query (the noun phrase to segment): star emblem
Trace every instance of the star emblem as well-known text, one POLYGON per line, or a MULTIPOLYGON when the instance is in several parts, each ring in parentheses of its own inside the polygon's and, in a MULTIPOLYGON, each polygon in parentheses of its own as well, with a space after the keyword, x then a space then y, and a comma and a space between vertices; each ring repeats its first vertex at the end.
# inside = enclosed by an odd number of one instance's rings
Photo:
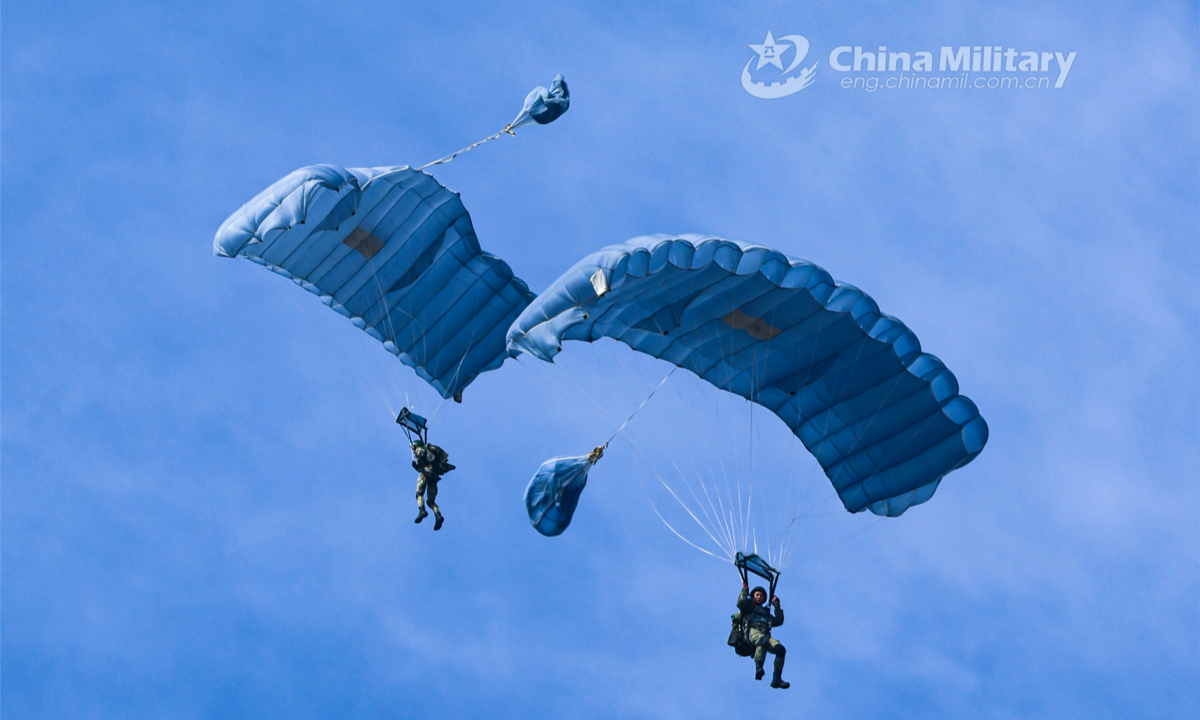
POLYGON ((771 32, 769 30, 763 45, 750 45, 749 47, 757 53, 759 58, 756 70, 760 69, 767 64, 771 64, 777 67, 782 72, 784 68, 781 59, 781 55, 791 46, 787 44, 776 44, 771 32))

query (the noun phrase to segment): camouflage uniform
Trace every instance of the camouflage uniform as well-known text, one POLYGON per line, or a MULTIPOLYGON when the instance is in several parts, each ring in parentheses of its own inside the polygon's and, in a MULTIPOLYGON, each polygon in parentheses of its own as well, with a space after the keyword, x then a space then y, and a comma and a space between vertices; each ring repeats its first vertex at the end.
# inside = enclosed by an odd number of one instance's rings
POLYGON ((754 647, 754 658, 756 669, 756 679, 761 679, 764 673, 763 667, 767 653, 775 654, 772 687, 788 687, 782 680, 781 675, 785 660, 786 649, 779 641, 771 637, 771 628, 781 626, 784 621, 783 611, 777 601, 774 606, 775 611, 773 616, 770 608, 766 605, 758 605, 751 597, 751 592, 744 587, 738 597, 737 606, 747 628, 746 637, 754 647))
POLYGON ((436 503, 437 489, 441 476, 436 472, 437 466, 437 456, 425 444, 413 445, 413 458, 412 465, 419 473, 416 489, 416 496, 419 512, 416 522, 420 522, 427 514, 425 507, 427 501, 435 517, 435 529, 439 529, 443 521, 440 509, 436 503))

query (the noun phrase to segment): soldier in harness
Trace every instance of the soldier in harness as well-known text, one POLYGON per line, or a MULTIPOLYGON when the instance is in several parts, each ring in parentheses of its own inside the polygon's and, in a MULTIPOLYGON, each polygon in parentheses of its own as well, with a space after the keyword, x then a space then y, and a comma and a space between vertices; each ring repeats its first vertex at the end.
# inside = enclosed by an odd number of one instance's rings
POLYGON ((405 407, 396 419, 408 436, 413 457, 412 466, 419 474, 416 489, 416 497, 418 508, 418 514, 414 522, 419 523, 429 514, 426 510, 426 503, 432 510, 435 518, 434 531, 439 530, 445 521, 436 502, 438 483, 444 474, 455 469, 454 465, 448 463, 448 455, 445 450, 428 442, 426 422, 423 417, 413 414, 405 407))
POLYGON ((739 552, 735 563, 743 580, 743 587, 737 602, 738 612, 732 616, 733 626, 728 642, 740 656, 753 656, 755 663, 755 678, 760 681, 765 673, 764 664, 767 653, 775 655, 773 676, 771 687, 782 689, 790 688, 790 683, 783 681, 781 676, 784 665, 786 649, 779 641, 771 637, 771 629, 783 625, 784 618, 779 599, 773 594, 779 574, 757 555, 746 556, 739 552), (767 590, 760 586, 749 591, 748 573, 753 573, 767 579, 771 587, 770 596, 767 590), (766 604, 769 596, 775 612, 766 604))

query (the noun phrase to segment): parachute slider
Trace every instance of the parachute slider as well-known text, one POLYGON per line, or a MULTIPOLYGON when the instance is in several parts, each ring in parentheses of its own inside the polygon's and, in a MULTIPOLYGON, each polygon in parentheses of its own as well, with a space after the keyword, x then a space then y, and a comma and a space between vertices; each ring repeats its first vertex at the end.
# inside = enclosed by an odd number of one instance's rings
POLYGON ((401 426, 405 433, 410 443, 410 445, 414 443, 414 438, 427 444, 427 422, 425 418, 416 414, 411 412, 408 408, 402 408, 396 419, 397 424, 401 426))
POLYGON ((738 552, 734 563, 739 572, 744 585, 748 585, 748 575, 753 574, 768 581, 770 589, 770 596, 774 597, 779 576, 779 572, 768 564, 765 560, 756 554, 746 555, 741 552, 738 552))

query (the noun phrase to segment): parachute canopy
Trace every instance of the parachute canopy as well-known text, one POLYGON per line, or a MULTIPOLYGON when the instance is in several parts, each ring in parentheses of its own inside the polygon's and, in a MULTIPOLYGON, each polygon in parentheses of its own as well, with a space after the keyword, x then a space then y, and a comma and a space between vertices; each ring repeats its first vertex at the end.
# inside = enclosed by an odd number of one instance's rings
POLYGON ((896 318, 882 314, 874 301, 857 288, 835 282, 824 269, 765 247, 708 236, 653 235, 607 247, 581 260, 524 310, 507 333, 510 354, 526 352, 549 362, 561 350, 563 340, 592 341, 607 337, 691 371, 713 385, 764 406, 780 417, 818 460, 848 511, 897 516, 909 507, 930 499, 943 475, 971 461, 985 445, 989 429, 973 403, 958 393, 957 379, 936 357, 922 352, 916 336, 896 318))
POLYGON ((508 126, 507 131, 535 123, 545 125, 554 121, 568 110, 570 102, 569 91, 562 74, 560 74, 555 77, 549 90, 540 86, 531 91, 526 98, 523 109, 518 115, 508 126))
POLYGON ((531 524, 544 536, 555 536, 561 534, 569 526, 581 494, 586 485, 588 472, 594 463, 593 456, 555 458, 542 464, 528 486, 525 495, 525 501, 531 524))
POLYGON ((500 367, 505 358, 505 331, 534 296, 504 261, 481 251, 469 216, 457 193, 448 190, 426 173, 406 167, 355 168, 320 165, 299 169, 270 186, 222 223, 214 240, 214 254, 224 257, 242 256, 292 280, 377 340, 446 398, 457 395, 480 373, 500 367))

